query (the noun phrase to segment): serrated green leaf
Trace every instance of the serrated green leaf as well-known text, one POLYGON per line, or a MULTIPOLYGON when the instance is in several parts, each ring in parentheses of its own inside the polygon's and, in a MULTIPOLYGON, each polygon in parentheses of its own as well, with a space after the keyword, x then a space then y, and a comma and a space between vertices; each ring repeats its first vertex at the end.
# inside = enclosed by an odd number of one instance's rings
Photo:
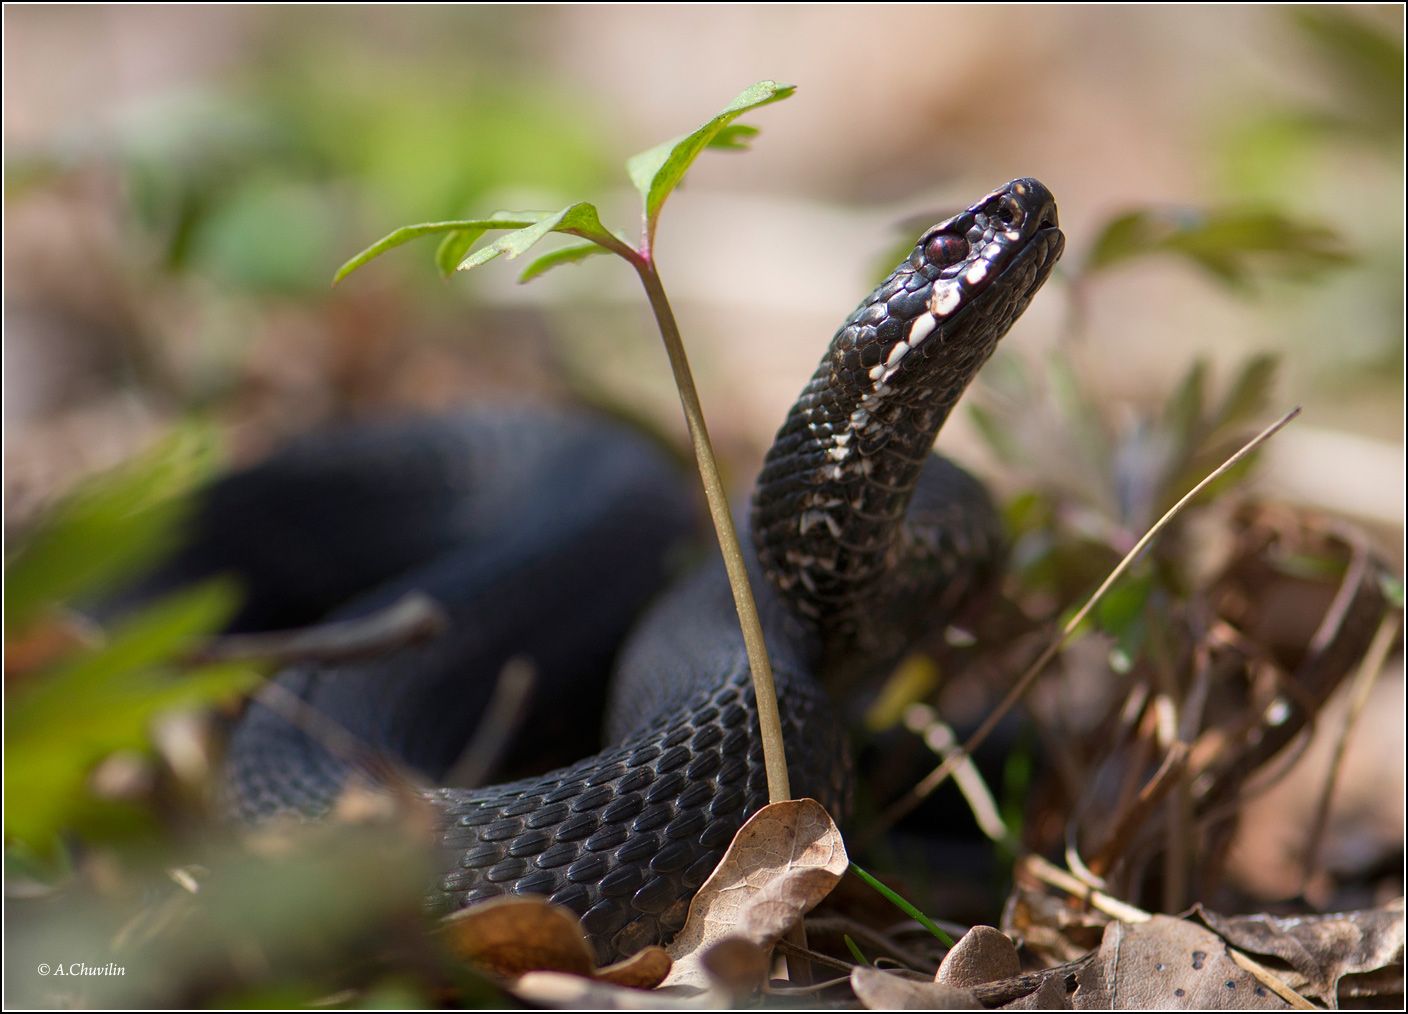
POLYGON ((568 246, 541 256, 527 266, 517 280, 520 284, 528 282, 544 274, 548 271, 564 265, 578 263, 596 255, 611 253, 612 251, 596 243, 589 242, 568 246))
POLYGON ((512 260, 521 255, 546 236, 554 232, 578 236, 619 251, 622 242, 603 226, 594 205, 584 202, 579 202, 553 213, 539 213, 543 216, 530 225, 507 234, 467 256, 458 264, 458 271, 470 270, 502 256, 512 260))
POLYGON ((478 229, 454 231, 446 234, 437 247, 435 258, 436 267, 442 277, 447 279, 453 276, 460 263, 486 230, 478 229))
MULTIPOLYGON (((634 156, 627 163, 627 172, 643 199, 648 234, 653 237, 660 210, 671 192, 677 187, 698 155, 739 116, 754 109, 786 98, 795 92, 795 86, 779 84, 771 80, 759 82, 741 93, 721 111, 693 132, 669 141, 634 156)), ((726 137, 725 146, 735 146, 742 136, 736 133, 726 137)))
POLYGON ((752 140, 761 133, 760 128, 750 125, 734 123, 725 127, 708 142, 708 147, 712 149, 725 150, 748 150, 752 140))
POLYGON ((218 456, 214 430, 202 424, 189 424, 172 433, 152 450, 110 472, 86 482, 58 504, 24 539, 6 567, 4 613, 7 636, 14 637, 44 608, 83 595, 98 595, 121 577, 158 556, 174 542, 188 507, 185 495, 210 474, 218 456))
POLYGON ((427 235, 478 231, 473 239, 492 229, 519 229, 531 225, 552 214, 548 212, 497 212, 487 218, 415 224, 398 228, 351 258, 340 267, 333 278, 333 285, 337 284, 355 270, 390 250, 427 235))

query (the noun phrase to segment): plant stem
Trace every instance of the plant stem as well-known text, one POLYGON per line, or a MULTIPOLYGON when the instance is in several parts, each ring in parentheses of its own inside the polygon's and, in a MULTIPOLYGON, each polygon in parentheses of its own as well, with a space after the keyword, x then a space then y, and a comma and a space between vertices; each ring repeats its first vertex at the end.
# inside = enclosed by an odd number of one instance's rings
POLYGON ((743 557, 680 333, 654 263, 647 255, 631 258, 645 289, 661 334, 680 396, 704 492, 726 568, 751 669, 761 733, 770 802, 781 802, 791 796, 774 681, 756 604, 750 585, 743 557))

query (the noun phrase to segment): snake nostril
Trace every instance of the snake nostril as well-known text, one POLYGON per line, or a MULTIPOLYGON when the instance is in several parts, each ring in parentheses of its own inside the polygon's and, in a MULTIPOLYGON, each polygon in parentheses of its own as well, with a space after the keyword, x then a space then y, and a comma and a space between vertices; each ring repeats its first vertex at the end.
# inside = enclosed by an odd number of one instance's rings
POLYGON ((1020 203, 1010 195, 1004 195, 998 205, 993 217, 999 222, 1004 229, 1011 229, 1020 227, 1025 217, 1024 211, 1020 203))

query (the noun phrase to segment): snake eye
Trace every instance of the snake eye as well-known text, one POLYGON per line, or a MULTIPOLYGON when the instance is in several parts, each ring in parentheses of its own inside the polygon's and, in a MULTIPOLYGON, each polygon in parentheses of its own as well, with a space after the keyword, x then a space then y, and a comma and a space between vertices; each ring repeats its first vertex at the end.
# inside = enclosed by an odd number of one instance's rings
POLYGON ((961 261, 969 253, 969 245, 965 239, 952 235, 940 233, 929 240, 925 247, 925 257, 932 264, 938 267, 944 267, 961 261))

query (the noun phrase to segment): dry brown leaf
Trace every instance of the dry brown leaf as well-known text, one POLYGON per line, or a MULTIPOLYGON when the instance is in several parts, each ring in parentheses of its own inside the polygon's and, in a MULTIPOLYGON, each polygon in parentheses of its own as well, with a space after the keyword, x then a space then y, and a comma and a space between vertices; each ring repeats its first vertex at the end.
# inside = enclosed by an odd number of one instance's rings
POLYGON ((772 962, 771 949, 739 936, 727 936, 703 950, 699 957, 711 983, 733 996, 746 996, 768 977, 772 962))
POLYGON ((952 1010, 975 1009, 981 1006, 971 992, 953 986, 932 981, 919 981, 868 966, 857 966, 852 969, 850 978, 852 989, 866 1008, 877 1010, 952 1010))
POLYGON ((665 985, 707 986, 711 980, 702 959, 705 951, 725 937, 740 936, 766 951, 832 890, 849 865, 841 835, 825 809, 814 800, 804 799, 772 804, 760 810, 739 830, 720 863, 692 901, 685 925, 668 951, 676 963, 665 985))
POLYGON ((1095 960, 1077 974, 1078 988, 1072 998, 1074 1009, 1141 1009, 1164 1010, 1197 1009, 1289 1009, 1292 1005, 1232 958, 1224 940, 1193 922, 1157 914, 1145 923, 1110 923, 1095 960))
POLYGON ((671 968, 671 959, 662 947, 648 947, 619 962, 598 968, 584 929, 575 914, 542 898, 507 896, 486 901, 446 917, 442 923, 449 945, 458 957, 506 980, 539 971, 560 973, 598 981, 605 985, 648 991, 660 985, 671 968))
POLYGON ((659 946, 650 946, 621 961, 596 969, 593 976, 596 980, 620 986, 645 990, 653 989, 662 983, 672 967, 672 962, 667 952, 659 946))
POLYGON ((452 914, 442 922, 451 949, 465 960, 504 978, 513 978, 531 971, 546 970, 590 977, 595 964, 592 951, 574 914, 541 898, 507 896, 489 900, 452 914))
POLYGON ((1071 1000, 1059 976, 1053 976, 1042 980, 1035 990, 1028 994, 1003 1005, 997 1009, 1008 1010, 1069 1010, 1073 1009, 1071 1000))
POLYGON ((1363 975, 1395 966, 1402 975, 1405 935, 1404 911, 1401 899, 1387 907, 1366 911, 1280 918, 1268 915, 1226 916, 1197 907, 1194 914, 1218 934, 1242 951, 1279 958, 1298 973, 1305 985, 1296 987, 1329 1003, 1335 1000, 1341 978, 1350 975, 1363 975))
POLYGON ((960 988, 991 982, 1017 975, 1020 971, 1020 961, 1015 944, 1002 932, 990 926, 976 925, 963 935, 944 958, 935 977, 936 982, 960 988))
POLYGON ((725 1005, 725 999, 712 993, 702 993, 696 996, 673 995, 656 990, 644 991, 597 980, 552 971, 533 971, 520 976, 510 988, 517 997, 537 1007, 556 1009, 586 1009, 590 1010, 637 1009, 657 1010, 666 1009, 692 1010, 718 1008, 725 1005))

